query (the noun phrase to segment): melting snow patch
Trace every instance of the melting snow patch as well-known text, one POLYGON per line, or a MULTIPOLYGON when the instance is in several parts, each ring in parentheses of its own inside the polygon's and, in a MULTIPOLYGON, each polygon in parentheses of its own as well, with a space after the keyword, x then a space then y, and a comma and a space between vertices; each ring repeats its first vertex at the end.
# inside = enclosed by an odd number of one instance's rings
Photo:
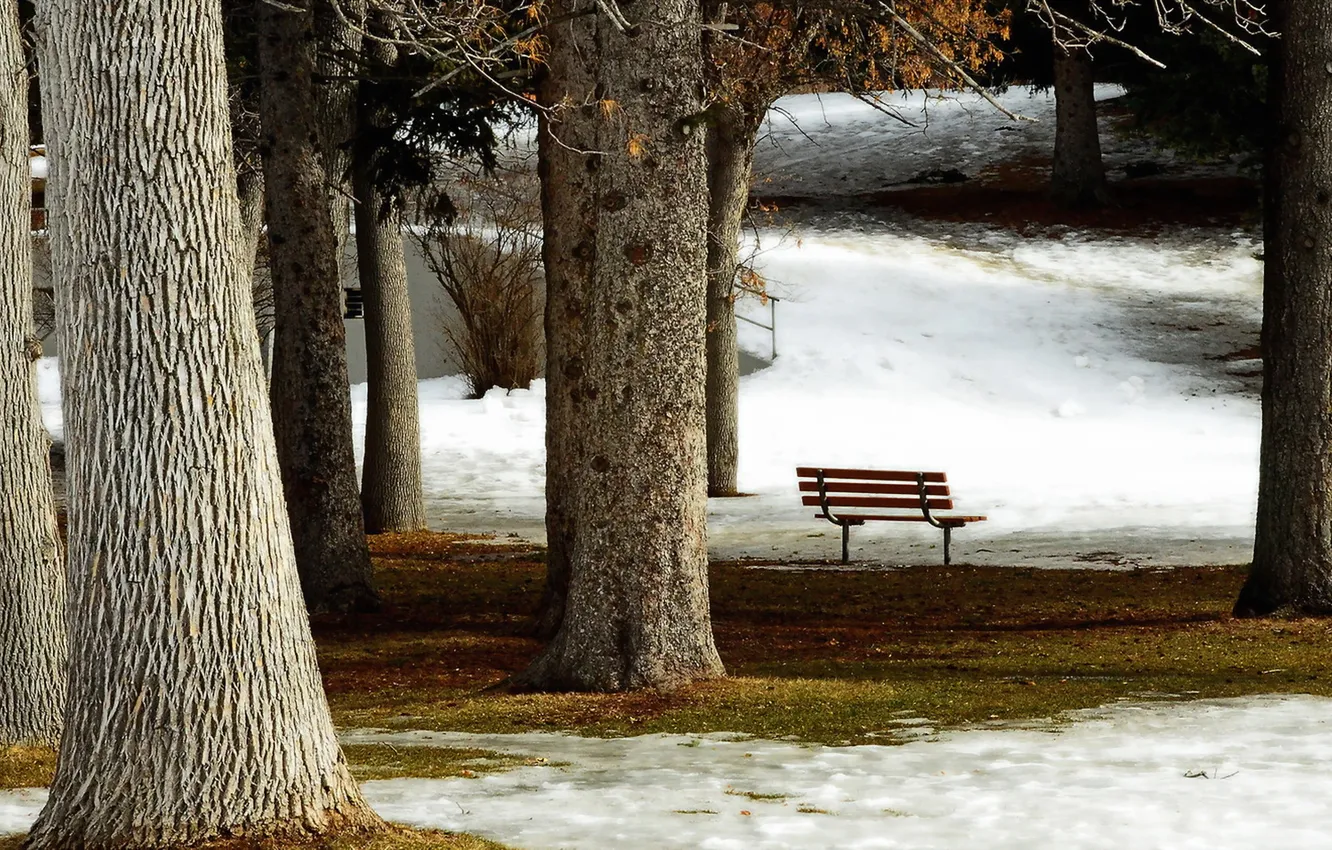
POLYGON ((696 848, 950 848, 980 846, 1015 850, 1150 847, 1192 848, 1325 847, 1325 801, 1332 792, 1332 699, 1260 697, 1237 700, 1115 706, 1073 714, 1074 722, 1054 730, 990 729, 957 732, 899 746, 826 747, 709 736, 656 736, 603 740, 544 734, 481 736, 419 733, 357 737, 407 743, 439 742, 532 753, 570 766, 525 768, 476 780, 368 782, 364 790, 381 814, 397 821, 474 832, 524 848, 614 848, 629 846, 696 848))
POLYGON ((1073 723, 1051 729, 986 729, 956 732, 898 746, 815 747, 760 740, 724 740, 709 736, 659 736, 598 740, 546 734, 487 736, 417 733, 359 737, 400 743, 440 742, 537 754, 570 766, 525 768, 476 780, 368 782, 364 790, 378 810, 392 820, 477 833, 524 848, 615 848, 627 846, 698 848, 950 848, 980 846, 1018 850, 1149 847, 1186 848, 1325 847, 1325 801, 1332 792, 1332 699, 1262 697, 1221 701, 1115 706, 1073 714, 1073 723))
MULTIPOLYGON (((944 733, 898 746, 823 747, 722 735, 658 735, 605 740, 546 733, 503 735, 354 731, 343 735, 347 742, 478 747, 541 756, 566 766, 527 767, 474 779, 373 781, 362 786, 374 808, 391 821, 479 834, 522 848, 774 848, 951 848, 977 846, 1002 850, 1165 848, 1325 848, 1327 800, 1332 794, 1332 699, 1266 696, 1228 700, 1115 705, 1071 714, 1066 724, 1044 728, 989 728, 944 733)), ((0 792, 0 833, 25 831, 44 802, 44 791, 0 792)), ((892 727, 923 718, 885 720, 892 727)))

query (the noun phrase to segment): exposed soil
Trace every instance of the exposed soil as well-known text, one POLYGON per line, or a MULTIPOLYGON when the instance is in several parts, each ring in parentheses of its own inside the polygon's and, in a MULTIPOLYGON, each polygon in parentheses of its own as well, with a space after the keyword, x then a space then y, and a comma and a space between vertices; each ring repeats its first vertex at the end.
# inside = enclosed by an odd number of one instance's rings
MULTIPOLYGON (((1152 235, 1170 227, 1257 227, 1261 213, 1261 187, 1256 179, 1236 176, 1124 178, 1110 182, 1111 203, 1101 207, 1069 208, 1056 204, 1048 194, 1048 159, 1003 164, 972 180, 915 186, 838 199, 832 202, 839 211, 849 208, 892 210, 927 220, 993 225, 1029 235, 1060 227, 1127 235, 1152 235)), ((798 210, 824 207, 824 201, 800 197, 758 196, 752 202, 764 209, 798 210)))

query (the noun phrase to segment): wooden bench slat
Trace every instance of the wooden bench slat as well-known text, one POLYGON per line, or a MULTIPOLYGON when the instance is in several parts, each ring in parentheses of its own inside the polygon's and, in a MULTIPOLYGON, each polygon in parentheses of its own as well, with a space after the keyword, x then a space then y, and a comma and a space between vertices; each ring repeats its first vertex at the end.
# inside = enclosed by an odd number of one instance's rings
MULTIPOLYGON (((920 511, 921 506, 919 497, 906 498, 852 496, 829 496, 826 503, 831 507, 898 509, 920 511)), ((930 510, 950 510, 954 507, 952 500, 947 498, 930 498, 928 502, 930 510)), ((807 495, 802 497, 802 503, 807 506, 821 507, 822 503, 818 495, 807 495)))
MULTIPOLYGON (((914 515, 904 514, 884 515, 862 514, 851 513, 845 514, 838 513, 839 519, 852 520, 895 521, 925 522, 924 516, 920 514, 914 515)), ((982 516, 934 516, 935 521, 945 524, 950 524, 970 523, 986 521, 988 517, 982 516)), ((825 519, 821 513, 812 515, 818 519, 825 519)))
POLYGON ((802 505, 821 509, 814 517, 835 523, 841 527, 842 563, 849 563, 849 531, 854 526, 860 526, 869 521, 926 522, 942 530, 944 565, 951 564, 950 548, 952 531, 970 523, 983 522, 988 517, 976 515, 938 515, 936 511, 953 509, 953 503, 945 472, 812 467, 802 466, 796 469, 802 505), (866 512, 875 509, 898 511, 890 514, 866 512), (854 512, 846 513, 843 508, 851 508, 854 512))
MULTIPOLYGON (((825 481, 826 492, 833 493, 858 493, 904 495, 918 496, 918 485, 914 483, 886 483, 843 481, 825 481)), ((926 491, 928 496, 950 496, 949 484, 926 484, 926 491)), ((798 489, 803 492, 819 492, 818 482, 814 480, 800 480, 798 489)))
MULTIPOLYGON (((837 468, 822 468, 825 480, 835 478, 886 481, 908 481, 915 482, 920 473, 915 471, 837 468)), ((925 481, 936 483, 945 483, 947 478, 944 472, 925 472, 925 481)), ((797 467, 797 477, 817 477, 820 470, 818 467, 797 467)))

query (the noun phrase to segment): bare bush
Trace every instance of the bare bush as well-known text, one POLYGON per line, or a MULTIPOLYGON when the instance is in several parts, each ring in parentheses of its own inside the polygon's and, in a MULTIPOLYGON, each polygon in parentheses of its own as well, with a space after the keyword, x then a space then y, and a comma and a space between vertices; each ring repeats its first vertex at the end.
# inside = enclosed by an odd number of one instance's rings
POLYGON ((542 374, 544 357, 543 311, 544 277, 541 254, 541 221, 537 188, 533 176, 522 171, 488 176, 463 176, 449 196, 437 195, 422 203, 416 215, 420 226, 412 232, 427 266, 437 278, 457 314, 444 322, 444 335, 469 385, 472 397, 479 397, 494 386, 506 389, 526 388, 542 374))
POLYGON ((38 231, 31 234, 33 291, 33 331, 38 340, 45 342, 55 332, 56 316, 49 240, 45 231, 38 231))

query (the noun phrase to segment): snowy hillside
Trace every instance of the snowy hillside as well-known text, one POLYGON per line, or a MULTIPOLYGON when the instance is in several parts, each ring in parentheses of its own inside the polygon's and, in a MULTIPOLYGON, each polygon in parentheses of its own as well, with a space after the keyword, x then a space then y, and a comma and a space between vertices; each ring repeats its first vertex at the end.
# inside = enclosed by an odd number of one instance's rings
MULTIPOLYGON (((712 501, 713 546, 726 555, 832 557, 833 544, 808 535, 837 531, 799 505, 793 476, 796 464, 930 468, 948 471, 963 511, 987 514, 992 520, 957 534, 960 557, 977 562, 1012 561, 1012 554, 975 551, 1014 533, 1061 536, 1110 531, 1147 540, 1204 537, 1227 541, 1226 560, 1241 561, 1254 507, 1259 421, 1252 362, 1222 359, 1254 343, 1259 317, 1260 265, 1246 236, 1183 234, 1166 241, 1019 238, 1008 233, 980 231, 931 237, 891 231, 828 233, 786 239, 761 255, 761 266, 778 295, 778 357, 772 366, 742 379, 740 486, 757 497, 712 501)), ((443 379, 422 384, 423 441, 429 508, 440 527, 540 535, 543 477, 543 390, 461 401, 461 381, 443 379)), ((895 526, 856 529, 859 557, 932 563, 936 531, 895 526)), ((768 332, 742 323, 743 345, 766 357, 768 332)), ((356 414, 363 417, 364 387, 355 388, 356 414)), ((750 302, 744 309, 766 320, 767 309, 750 302)))
MULTIPOLYGON (((782 98, 770 112, 756 149, 755 162, 759 195, 825 199, 839 198, 904 187, 931 172, 956 171, 970 179, 984 178, 1000 165, 1023 164, 1051 154, 1054 136, 1054 100, 1051 92, 1014 88, 996 96, 1003 106, 1025 120, 1012 120, 972 93, 908 92, 884 94, 878 105, 901 117, 895 120, 874 107, 847 94, 801 95, 782 98)), ((1132 162, 1150 159, 1170 175, 1218 172, 1215 166, 1203 168, 1115 131, 1113 118, 1103 109, 1100 121, 1103 156, 1108 172, 1116 173, 1132 162)), ((1097 101, 1106 102, 1123 94, 1119 86, 1103 84, 1096 87, 1097 101)))
MULTIPOLYGON (((1232 563, 1247 560, 1255 498, 1258 432, 1257 361, 1241 359, 1257 343, 1261 269, 1253 237, 1235 231, 1181 231, 1160 239, 1110 238, 1069 231, 1032 238, 978 226, 848 216, 790 232, 764 231, 756 263, 779 296, 776 362, 742 380, 740 486, 755 497, 712 501, 710 528, 715 555, 822 559, 836 556, 835 529, 798 504, 793 469, 800 464, 933 468, 949 473, 962 510, 992 518, 955 535, 958 560, 980 563, 1232 563)), ((1053 128, 1050 96, 1013 89, 1002 97, 1008 107, 1040 122, 1015 124, 969 95, 941 101, 918 93, 893 101, 917 127, 908 127, 845 95, 786 97, 770 117, 769 138, 760 144, 759 166, 766 191, 836 193, 875 190, 932 167, 955 167, 971 173, 1047 150, 1053 128)), ((461 380, 444 378, 421 383, 422 437, 429 514, 436 528, 543 536, 544 440, 543 387, 465 402, 461 380)), ((929 528, 879 524, 852 533, 855 558, 890 563, 934 563, 938 534, 929 528)), ((43 396, 51 425, 60 425, 54 366, 43 365, 43 396)), ((742 323, 742 346, 759 357, 769 356, 768 332, 742 323)), ((359 443, 366 390, 353 387, 359 443)), ((741 310, 766 321, 767 307, 742 301, 741 310)), ((1107 133, 1111 153, 1130 149, 1107 133)))

